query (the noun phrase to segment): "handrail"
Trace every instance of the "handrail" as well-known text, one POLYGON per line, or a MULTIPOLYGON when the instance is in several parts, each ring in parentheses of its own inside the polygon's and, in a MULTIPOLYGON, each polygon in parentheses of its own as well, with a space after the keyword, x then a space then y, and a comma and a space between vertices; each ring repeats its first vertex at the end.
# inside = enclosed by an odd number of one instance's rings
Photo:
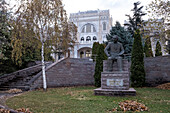
MULTIPOLYGON (((29 86, 42 75, 42 71, 40 72, 33 77, 30 81, 25 84, 29 86)), ((46 72, 48 70, 55 65, 60 62, 68 58, 69 57, 64 57, 66 58, 63 58, 59 60, 48 66, 45 70, 46 72)))
MULTIPOLYGON (((34 66, 33 66, 19 70, 15 72, 7 74, 0 76, 0 85, 6 83, 4 82, 8 82, 8 81, 13 79, 17 77, 20 73, 26 73, 32 69, 36 68, 40 68, 41 64, 39 64, 34 66)), ((51 62, 47 62, 45 63, 46 65, 50 63, 51 62)))
POLYGON ((8 76, 12 76, 12 75, 23 71, 28 69, 38 67, 36 66, 41 66, 41 64, 39 64, 34 66, 33 66, 19 70, 8 74, 2 75, 1 74, 0 79, 5 77, 8 76))

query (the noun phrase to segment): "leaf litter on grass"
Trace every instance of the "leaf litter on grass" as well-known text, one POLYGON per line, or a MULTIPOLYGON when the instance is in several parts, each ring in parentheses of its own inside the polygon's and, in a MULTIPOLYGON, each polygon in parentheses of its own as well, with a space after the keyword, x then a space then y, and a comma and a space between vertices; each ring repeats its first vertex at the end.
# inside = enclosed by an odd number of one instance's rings
POLYGON ((126 100, 122 102, 119 102, 119 107, 118 108, 114 108, 111 110, 110 111, 110 112, 121 111, 125 111, 123 112, 130 111, 134 111, 138 112, 143 111, 148 111, 148 107, 147 107, 143 104, 136 101, 130 100, 126 100))

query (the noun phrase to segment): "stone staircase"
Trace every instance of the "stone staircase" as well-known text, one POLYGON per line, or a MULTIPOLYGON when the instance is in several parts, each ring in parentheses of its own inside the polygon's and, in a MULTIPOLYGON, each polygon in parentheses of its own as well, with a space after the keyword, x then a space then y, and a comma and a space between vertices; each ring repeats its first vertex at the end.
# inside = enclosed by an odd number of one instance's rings
MULTIPOLYGON (((68 58, 67 58, 63 58, 58 61, 51 64, 52 63, 46 63, 46 69, 47 86, 48 88, 55 87, 71 86, 88 85, 93 85, 94 83, 94 76, 93 78, 95 67, 95 63, 91 61, 89 61, 89 59, 68 58)), ((33 90, 38 88, 42 88, 43 84, 43 81, 41 67, 42 69, 41 64, 39 65, 33 66, 7 75, 1 76, 0 77, 0 90, 7 90, 15 88, 25 90, 33 90)))
MULTIPOLYGON (((38 65, 37 65, 27 68, 21 70, 8 74, 1 76, 0 77, 0 90, 2 91, 16 88, 19 89, 25 90, 29 90, 29 86, 28 83, 36 74, 40 72, 42 68, 41 64, 40 64, 38 65)), ((52 63, 48 62, 44 64, 46 65, 47 66, 48 66, 52 63)))

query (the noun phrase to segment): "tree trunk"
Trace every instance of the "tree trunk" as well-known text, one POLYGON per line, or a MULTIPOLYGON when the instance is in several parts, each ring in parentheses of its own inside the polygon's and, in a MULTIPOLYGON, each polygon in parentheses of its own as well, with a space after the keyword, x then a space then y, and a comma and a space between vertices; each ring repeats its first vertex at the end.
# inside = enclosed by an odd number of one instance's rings
POLYGON ((46 80, 45 69, 44 56, 44 42, 42 40, 42 49, 41 53, 42 61, 42 68, 43 82, 43 87, 46 92, 47 86, 46 80))

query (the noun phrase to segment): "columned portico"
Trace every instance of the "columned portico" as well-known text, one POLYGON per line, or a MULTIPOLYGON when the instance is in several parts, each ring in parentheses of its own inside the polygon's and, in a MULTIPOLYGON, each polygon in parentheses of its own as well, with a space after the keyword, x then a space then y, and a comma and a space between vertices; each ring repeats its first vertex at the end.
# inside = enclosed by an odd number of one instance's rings
POLYGON ((78 53, 78 58, 90 58, 92 53, 92 49, 88 47, 84 47, 84 48, 79 49, 77 53, 78 53))

